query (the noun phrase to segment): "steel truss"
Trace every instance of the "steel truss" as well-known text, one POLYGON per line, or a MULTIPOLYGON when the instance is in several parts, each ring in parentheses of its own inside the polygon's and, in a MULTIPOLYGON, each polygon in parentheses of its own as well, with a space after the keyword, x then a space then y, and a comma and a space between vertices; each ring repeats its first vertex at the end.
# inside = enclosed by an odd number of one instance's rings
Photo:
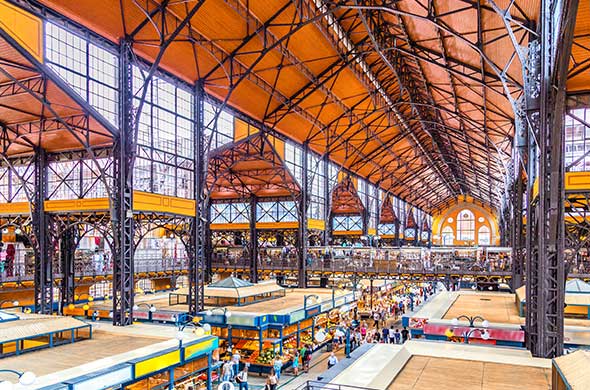
POLYGON ((297 241, 297 245, 299 257, 298 272, 298 285, 301 289, 307 287, 307 273, 308 241, 308 223, 307 212, 310 204, 309 193, 309 160, 308 156, 309 152, 309 145, 305 143, 302 150, 302 169, 303 173, 302 177, 301 190, 299 194, 298 211, 299 219, 299 223, 297 241))
POLYGON ((577 0, 562 1, 542 0, 538 39, 530 43, 526 64, 525 110, 529 131, 528 179, 527 200, 527 264, 526 268, 527 282, 527 345, 535 357, 551 358, 563 355, 564 330, 565 270, 564 259, 564 171, 563 148, 565 105, 565 85, 578 4, 577 0), (538 196, 532 199, 532 187, 535 177, 538 181, 538 196))
POLYGON ((585 275, 590 274, 590 264, 583 261, 582 251, 590 247, 590 192, 583 192, 577 191, 575 192, 566 192, 564 204, 565 216, 565 240, 566 270, 571 274, 585 275))

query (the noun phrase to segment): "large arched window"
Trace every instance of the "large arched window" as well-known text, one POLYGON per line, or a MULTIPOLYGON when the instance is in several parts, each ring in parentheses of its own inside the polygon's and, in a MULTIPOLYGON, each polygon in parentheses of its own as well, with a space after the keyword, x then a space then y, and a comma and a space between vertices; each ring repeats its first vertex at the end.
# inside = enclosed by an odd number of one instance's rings
POLYGON ((484 225, 479 228, 478 233, 478 245, 490 245, 491 241, 490 230, 487 226, 484 225))
POLYGON ((442 241, 442 245, 449 246, 453 245, 454 235, 453 229, 449 226, 445 226, 442 230, 442 235, 441 233, 442 241))
POLYGON ((475 219, 474 214, 469 210, 465 209, 460 211, 457 218, 457 239, 461 241, 474 241, 475 237, 475 219))

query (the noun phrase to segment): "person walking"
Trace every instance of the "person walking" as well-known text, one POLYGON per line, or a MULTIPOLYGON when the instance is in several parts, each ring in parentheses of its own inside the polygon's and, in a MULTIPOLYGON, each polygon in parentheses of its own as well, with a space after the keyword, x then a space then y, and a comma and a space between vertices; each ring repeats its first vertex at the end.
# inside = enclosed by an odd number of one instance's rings
POLYGON ((377 329, 379 329, 380 314, 379 313, 376 309, 373 314, 374 326, 377 329))
POLYGON ((277 354, 273 362, 273 366, 277 379, 280 380, 281 372, 283 364, 283 362, 281 358, 281 355, 277 354))
POLYGON ((308 372, 309 370, 310 364, 312 357, 312 353, 311 346, 307 346, 304 357, 303 355, 302 357, 303 359, 303 364, 305 372, 308 372))
POLYGON ((293 358, 293 362, 292 366, 293 368, 294 376, 298 376, 299 372, 299 362, 300 356, 299 351, 295 350, 293 358))
POLYGON ((238 349, 234 349, 232 356, 232 359, 231 359, 233 367, 233 375, 236 376, 237 376, 240 371, 240 369, 239 369, 241 357, 238 349))
POLYGON ((365 323, 363 322, 360 329, 360 333, 362 338, 365 339, 367 335, 367 327, 365 323))
POLYGON ((389 341, 389 327, 388 329, 385 325, 382 329, 382 342, 384 343, 388 343, 389 341))
POLYGON ((265 390, 276 390, 279 382, 279 380, 275 372, 274 368, 271 368, 270 371, 269 375, 267 376, 265 390))
POLYGON ((222 368, 222 382, 231 382, 232 380, 233 366, 232 362, 228 359, 223 363, 222 368))
POLYGON ((409 340, 410 334, 411 333, 407 330, 407 326, 406 328, 405 326, 401 332, 402 339, 402 343, 404 343, 409 340))
POLYGON ((394 344, 396 343, 395 334, 395 330, 393 325, 391 325, 389 332, 389 343, 394 344))
POLYGON ((401 335, 399 329, 396 329, 395 332, 394 336, 395 338, 395 342, 396 344, 400 344, 401 342, 401 335))
POLYGON ((239 388, 239 390, 249 390, 248 387, 248 364, 246 364, 242 370, 237 374, 235 379, 238 384, 239 388))

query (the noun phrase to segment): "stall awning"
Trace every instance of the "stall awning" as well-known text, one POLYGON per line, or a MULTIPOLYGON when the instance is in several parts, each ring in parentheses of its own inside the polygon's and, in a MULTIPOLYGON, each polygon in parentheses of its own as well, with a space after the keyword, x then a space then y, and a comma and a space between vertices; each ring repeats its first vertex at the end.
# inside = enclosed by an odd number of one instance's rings
POLYGON ((29 338, 77 328, 87 326, 87 324, 72 317, 61 317, 31 314, 30 315, 18 314, 19 319, 15 321, 0 322, 0 340, 1 342, 19 339, 29 338))
POLYGON ((566 293, 590 293, 590 284, 587 283, 579 279, 572 279, 567 282, 565 287, 566 293))
MULTIPOLYGON (((266 294, 279 292, 285 290, 284 288, 277 284, 276 280, 270 280, 254 284, 235 278, 228 278, 210 285, 204 287, 204 296, 210 298, 231 298, 235 299, 251 297, 266 294)), ((188 289, 184 288, 175 291, 174 294, 183 295, 188 295, 188 289)))
MULTIPOLYGON (((590 294, 584 293, 576 293, 566 292, 565 297, 565 301, 566 305, 577 306, 590 306, 590 294)), ((526 302, 526 286, 522 286, 515 291, 517 298, 520 302, 526 302)))
POLYGON ((569 386, 570 389, 575 390, 590 389, 590 370, 587 368, 590 367, 590 351, 578 350, 574 352, 554 359, 554 365, 558 368, 561 375, 564 380, 569 386))

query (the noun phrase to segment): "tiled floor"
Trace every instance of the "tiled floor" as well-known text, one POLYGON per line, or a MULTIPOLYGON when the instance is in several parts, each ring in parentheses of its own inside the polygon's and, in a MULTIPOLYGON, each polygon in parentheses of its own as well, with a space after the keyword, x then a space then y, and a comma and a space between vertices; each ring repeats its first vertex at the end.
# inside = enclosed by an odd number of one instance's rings
POLYGON ((521 389, 534 390, 551 390, 550 373, 549 369, 473 361, 417 356, 413 356, 398 375, 390 386, 391 390, 435 389, 440 390, 455 390, 459 388, 466 390, 517 390, 521 389))

